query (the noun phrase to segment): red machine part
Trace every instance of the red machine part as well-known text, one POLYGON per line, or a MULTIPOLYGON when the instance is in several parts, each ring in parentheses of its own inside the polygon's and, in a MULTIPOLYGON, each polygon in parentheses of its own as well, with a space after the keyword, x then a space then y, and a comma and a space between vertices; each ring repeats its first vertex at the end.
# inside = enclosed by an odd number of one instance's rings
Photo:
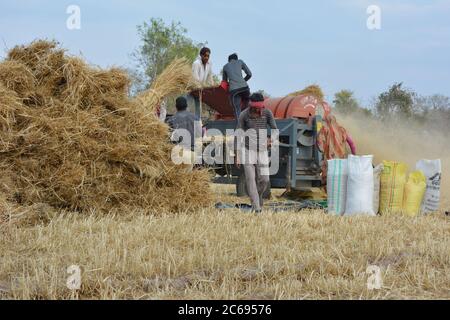
MULTIPOLYGON (((330 113, 330 106, 325 102, 319 102, 317 98, 307 95, 302 95, 298 96, 289 96, 282 98, 270 98, 265 100, 265 107, 272 111, 276 119, 283 119, 296 118, 311 119, 320 111, 318 109, 323 108, 325 116, 330 113)), ((234 120, 234 112, 227 93, 222 87, 216 87, 196 91, 191 94, 202 97, 202 102, 206 104, 216 111, 216 120, 234 120)))
POLYGON ((309 96, 295 96, 291 97, 289 96, 284 98, 272 99, 267 99, 265 102, 265 107, 271 110, 277 119, 302 118, 307 119, 316 116, 318 102, 316 98, 309 96))

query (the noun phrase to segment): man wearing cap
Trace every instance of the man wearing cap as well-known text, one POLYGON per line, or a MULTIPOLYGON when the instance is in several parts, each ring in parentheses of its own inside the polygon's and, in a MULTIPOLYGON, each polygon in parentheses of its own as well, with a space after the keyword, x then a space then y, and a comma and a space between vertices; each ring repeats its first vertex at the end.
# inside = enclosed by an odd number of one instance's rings
POLYGON ((254 93, 250 98, 249 108, 245 109, 239 116, 237 131, 238 146, 237 159, 238 168, 242 164, 244 168, 246 187, 252 203, 253 211, 258 214, 261 213, 263 205, 263 197, 264 191, 270 186, 268 146, 269 148, 272 140, 267 138, 267 127, 276 130, 277 126, 272 112, 264 107, 264 97, 259 93, 254 93))
POLYGON ((245 109, 247 107, 250 91, 249 87, 247 83, 253 75, 245 62, 239 59, 238 58, 237 54, 231 54, 228 59, 229 63, 224 66, 223 71, 223 82, 227 82, 229 86, 230 101, 234 109, 236 119, 240 119, 239 118, 241 111, 241 104, 243 104, 245 109), (244 79, 242 72, 243 70, 246 75, 244 79))

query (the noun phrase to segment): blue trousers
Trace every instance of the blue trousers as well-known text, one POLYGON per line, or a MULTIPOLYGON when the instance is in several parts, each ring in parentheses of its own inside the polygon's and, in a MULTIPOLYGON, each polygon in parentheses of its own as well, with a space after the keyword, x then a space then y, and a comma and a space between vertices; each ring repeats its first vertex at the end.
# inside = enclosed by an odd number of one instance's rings
POLYGON ((242 110, 248 107, 248 104, 250 95, 250 91, 249 87, 245 87, 243 88, 242 88, 230 91, 230 101, 232 106, 233 106, 236 119, 236 121, 238 120, 242 110))

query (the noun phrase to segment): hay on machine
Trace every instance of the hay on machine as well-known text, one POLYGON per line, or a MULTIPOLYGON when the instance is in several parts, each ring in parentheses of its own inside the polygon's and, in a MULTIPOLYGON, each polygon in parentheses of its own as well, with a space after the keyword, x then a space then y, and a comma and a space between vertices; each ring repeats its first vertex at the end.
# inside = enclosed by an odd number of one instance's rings
POLYGON ((324 99, 324 94, 320 86, 318 85, 310 85, 302 90, 289 94, 289 96, 309 95, 314 97, 318 99, 319 101, 323 101, 324 99))
POLYGON ((169 134, 167 125, 158 121, 153 111, 164 96, 185 91, 190 83, 189 65, 183 60, 175 60, 153 84, 152 88, 136 99, 132 99, 127 95, 130 81, 126 72, 118 67, 105 70, 89 66, 80 58, 70 56, 54 42, 40 40, 25 46, 18 46, 10 50, 5 60, 0 62, 0 125, 2 129, 0 144, 0 192, 2 201, 23 206, 44 203, 53 207, 79 211, 97 210, 107 212, 111 210, 131 207, 154 211, 173 212, 207 206, 210 202, 209 175, 206 171, 198 170, 191 172, 180 170, 171 160, 172 145, 169 141, 169 134))

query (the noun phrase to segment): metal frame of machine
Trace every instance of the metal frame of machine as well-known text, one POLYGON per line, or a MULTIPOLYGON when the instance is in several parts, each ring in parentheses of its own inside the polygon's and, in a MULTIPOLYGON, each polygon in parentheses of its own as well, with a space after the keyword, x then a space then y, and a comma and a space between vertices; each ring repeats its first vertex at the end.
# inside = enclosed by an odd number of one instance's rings
MULTIPOLYGON (((277 119, 276 121, 280 134, 280 167, 278 173, 270 178, 272 188, 284 188, 298 190, 308 190, 312 188, 321 186, 320 165, 322 160, 322 156, 317 147, 316 141, 318 129, 322 120, 320 116, 315 116, 310 123, 305 119, 299 119, 295 118, 287 119, 277 119)), ((213 180, 217 183, 231 184, 236 183, 239 189, 239 184, 241 181, 242 171, 233 165, 220 165, 214 168, 219 176, 213 180)), ((233 130, 236 126, 236 120, 218 120, 216 121, 209 121, 206 125, 207 130, 214 129, 221 131, 224 136, 227 130, 233 130)))
MULTIPOLYGON (((311 95, 306 94, 302 95, 290 96, 280 98, 270 98, 265 100, 265 105, 274 115, 280 134, 280 165, 279 172, 271 177, 271 188, 284 188, 302 191, 321 186, 322 179, 321 174, 322 155, 317 146, 317 137, 322 125, 322 116, 318 114, 323 111, 323 116, 329 114, 331 110, 329 105, 324 101, 318 99, 311 95)), ((197 90, 191 93, 216 112, 215 119, 206 123, 206 130, 214 129, 219 130, 224 136, 227 130, 235 130, 236 124, 233 108, 230 103, 228 94, 222 87, 215 87, 197 90)), ((214 182, 230 184, 236 183, 238 195, 244 195, 239 190, 245 189, 245 185, 242 171, 233 164, 213 166, 217 174, 214 182)))

